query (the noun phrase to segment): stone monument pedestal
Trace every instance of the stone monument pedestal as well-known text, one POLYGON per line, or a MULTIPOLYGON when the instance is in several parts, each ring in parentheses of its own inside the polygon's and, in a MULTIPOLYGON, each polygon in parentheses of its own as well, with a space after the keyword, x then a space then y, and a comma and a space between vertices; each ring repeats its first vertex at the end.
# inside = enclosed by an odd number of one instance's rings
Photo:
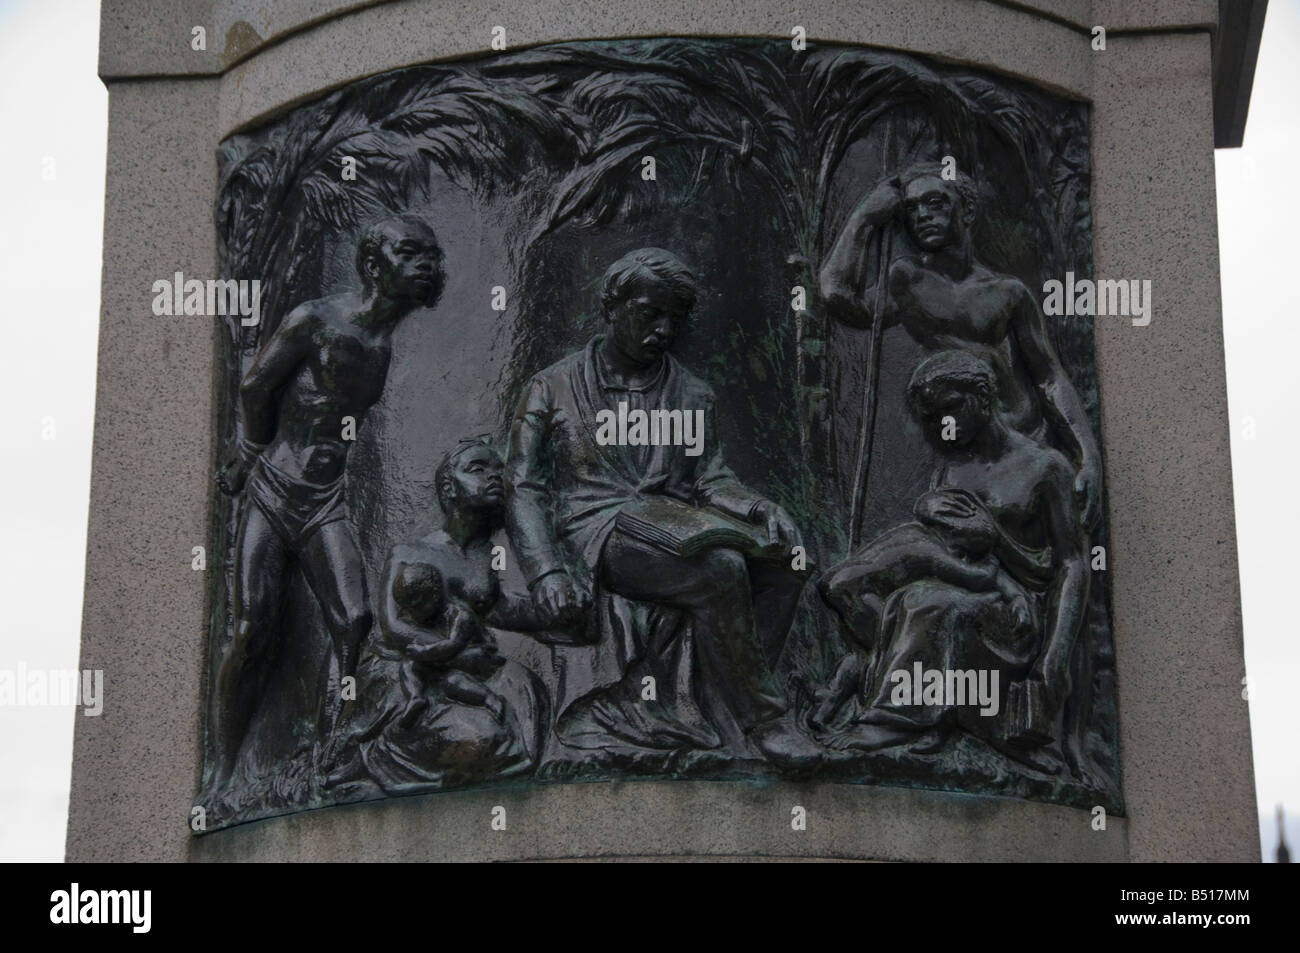
MULTIPOLYGON (((479 3, 476 16, 434 0, 394 3, 336 0, 259 4, 238 0, 104 0, 99 73, 111 91, 100 348, 81 667, 105 671, 104 714, 77 722, 67 846, 68 860, 503 860, 686 856, 914 860, 1258 861, 1259 853, 1243 660, 1219 288, 1213 148, 1239 138, 1253 61, 1250 21, 1223 20, 1213 0, 1132 5, 1104 0, 1046 0, 1017 4, 900 0, 807 3, 798 12, 764 0, 708 12, 691 3, 479 3), (537 784, 519 778, 461 790, 303 810, 194 836, 192 807, 204 781, 204 732, 213 659, 208 640, 227 610, 210 574, 223 572, 230 514, 212 478, 228 451, 233 396, 229 323, 219 318, 151 313, 154 282, 174 276, 218 277, 221 240, 212 210, 230 186, 219 178, 219 150, 238 136, 255 137, 326 94, 390 70, 489 54, 499 25, 510 53, 556 43, 627 37, 761 37, 786 47, 799 26, 809 42, 900 51, 943 69, 972 69, 1086 109, 1090 175, 1085 184, 1093 277, 1150 281, 1150 323, 1099 314, 1094 321, 1095 389, 1104 471, 1105 569, 1091 575, 1107 595, 1113 674, 1113 734, 1121 799, 1100 828, 1090 804, 946 790, 943 784, 845 783, 793 774, 782 780, 639 779, 537 784), (206 569, 193 569, 195 546, 205 547, 206 569), (1095 25, 1105 26, 1105 49, 1095 49, 1095 25)), ((418 444, 420 425, 492 417, 487 396, 445 396, 446 408, 404 425, 400 408, 428 396, 400 350, 416 331, 398 330, 386 393, 375 414, 383 436, 353 452, 386 461, 384 446, 418 444)), ((368 537, 432 502, 377 502, 354 486, 350 505, 368 561, 396 539, 368 537)), ((449 260, 504 254, 493 231, 467 217, 434 221, 449 260)), ((460 319, 494 322, 487 291, 453 269, 442 301, 474 301, 460 319)), ((321 287, 350 279, 351 258, 340 242, 318 267, 321 287)), ((581 279, 590 283, 636 234, 613 224, 619 252, 593 260, 581 279)), ((697 313, 717 303, 727 272, 708 273, 697 313)), ((536 645, 515 654, 549 672, 550 650, 536 645)), ((453 335, 438 344, 449 365, 466 361, 453 335)), ((757 464, 741 476, 774 494, 757 464)), ((708 378, 697 349, 683 362, 708 378)), ((748 461, 733 437, 727 452, 748 461)))

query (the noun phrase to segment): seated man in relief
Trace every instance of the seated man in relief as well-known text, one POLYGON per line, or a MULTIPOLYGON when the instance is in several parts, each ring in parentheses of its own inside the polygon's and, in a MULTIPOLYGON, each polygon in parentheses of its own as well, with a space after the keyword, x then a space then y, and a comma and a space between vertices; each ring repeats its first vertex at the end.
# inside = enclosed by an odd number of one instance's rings
POLYGON ((796 727, 773 675, 804 581, 791 567, 791 551, 802 543, 798 530, 781 507, 744 486, 724 464, 718 437, 714 394, 667 351, 695 303, 695 279, 682 262, 666 251, 647 247, 627 255, 607 269, 601 302, 611 331, 531 378, 515 414, 507 458, 507 526, 538 610, 558 625, 572 625, 596 602, 589 621, 608 674, 568 688, 555 731, 562 742, 598 749, 619 741, 659 750, 717 747, 734 739, 778 763, 807 763, 821 753, 796 727), (676 424, 649 433, 643 423, 657 411, 681 411, 676 424), (641 671, 649 671, 659 686, 647 696, 633 693, 644 684, 641 671), (687 681, 694 687, 669 706, 662 701, 687 681), (701 411, 703 435, 685 434, 701 411), (628 609, 629 604, 652 607, 653 619, 628 609), (686 711, 704 714, 703 722, 677 716, 686 711), (732 532, 733 539, 720 542, 713 530, 732 532), (699 667, 699 677, 679 675, 699 667))

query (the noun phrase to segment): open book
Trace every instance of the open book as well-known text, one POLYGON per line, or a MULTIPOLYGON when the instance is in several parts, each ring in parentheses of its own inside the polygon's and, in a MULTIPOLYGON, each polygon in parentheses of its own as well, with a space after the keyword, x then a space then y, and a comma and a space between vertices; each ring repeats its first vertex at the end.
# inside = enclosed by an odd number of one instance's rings
POLYGON ((665 496, 645 496, 630 502, 621 509, 615 520, 616 528, 628 536, 680 557, 690 558, 709 548, 732 548, 750 556, 779 556, 770 543, 766 527, 743 522, 717 510, 691 506, 665 496))

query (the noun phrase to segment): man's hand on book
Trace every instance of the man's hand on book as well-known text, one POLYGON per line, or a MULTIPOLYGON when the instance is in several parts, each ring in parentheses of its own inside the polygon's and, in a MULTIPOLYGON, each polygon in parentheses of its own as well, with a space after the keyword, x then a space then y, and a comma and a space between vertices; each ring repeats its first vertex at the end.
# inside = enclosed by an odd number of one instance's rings
POLYGON ((555 571, 539 579, 532 590, 533 601, 543 619, 547 624, 560 626, 573 624, 579 621, 586 608, 583 598, 564 571, 555 571))
POLYGON ((802 547, 803 543, 800 531, 787 512, 775 502, 765 500, 756 505, 751 512, 751 521, 761 526, 766 526, 769 545, 774 549, 780 547, 785 553, 789 553, 796 547, 802 547))

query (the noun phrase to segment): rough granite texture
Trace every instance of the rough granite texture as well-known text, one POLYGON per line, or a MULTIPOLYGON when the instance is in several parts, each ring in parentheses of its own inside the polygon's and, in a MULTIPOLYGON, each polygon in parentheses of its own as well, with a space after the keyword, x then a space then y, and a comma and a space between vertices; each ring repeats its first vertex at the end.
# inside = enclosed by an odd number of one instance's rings
POLYGON ((777 784, 767 787, 700 781, 630 781, 578 784, 518 785, 483 791, 452 792, 313 811, 249 824, 194 840, 192 859, 205 861, 494 860, 640 856, 741 855, 932 861, 1124 861, 1127 822, 1109 817, 1106 831, 1092 831, 1090 813, 1040 803, 893 788, 819 784, 777 784), (492 808, 506 807, 506 831, 492 830, 492 808), (792 830, 792 807, 806 809, 807 829, 792 830))
MULTIPOLYGON (((107 79, 141 75, 217 74, 271 44, 330 19, 387 0, 103 0, 99 73, 107 79), (209 33, 206 55, 196 55, 189 46, 191 28, 202 24, 209 33)), ((1148 0, 1140 5, 1124 0, 961 0, 944 11, 950 16, 992 18, 1000 6, 1014 13, 1040 11, 1044 18, 1083 32, 1102 24, 1109 31, 1163 29, 1213 29, 1217 22, 1218 0, 1148 0)), ((898 24, 898 3, 848 5, 832 0, 813 0, 792 8, 788 5, 750 3, 731 11, 711 11, 711 17, 747 17, 759 22, 762 6, 769 6, 783 27, 777 35, 787 34, 792 17, 826 40, 835 38, 824 30, 850 16, 874 15, 878 19, 898 24), (815 30, 814 23, 828 24, 815 30)), ((610 16, 627 19, 630 11, 615 4, 602 4, 578 17, 566 17, 571 5, 554 0, 534 0, 524 9, 508 4, 497 4, 498 22, 525 30, 532 21, 571 33, 570 39, 595 26, 591 14, 608 6, 610 16)), ((658 3, 644 15, 689 23, 701 18, 688 3, 658 3)), ((447 0, 425 4, 437 9, 443 22, 463 25, 463 9, 447 0)), ((534 38, 520 42, 537 43, 545 40, 534 38)))
POLYGON ((438 57, 452 57, 488 51, 493 25, 503 25, 510 48, 574 39, 670 35, 771 36, 778 42, 789 42, 794 25, 804 25, 810 41, 854 42, 927 54, 943 60, 977 63, 988 69, 1027 80, 1074 98, 1086 98, 1089 79, 1088 38, 1076 29, 999 4, 984 2, 934 3, 919 5, 912 0, 880 0, 871 4, 813 1, 794 10, 782 0, 751 0, 704 9, 696 0, 662 0, 653 4, 536 0, 523 6, 511 0, 485 0, 470 17, 458 6, 440 2, 384 4, 320 23, 237 65, 223 77, 218 121, 223 137, 264 120, 270 114, 360 77, 438 57))
POLYGON ((1154 304, 1150 326, 1135 328, 1127 318, 1096 318, 1096 346, 1112 547, 1110 564, 1119 696, 1121 774, 1130 821, 1132 858, 1136 860, 1258 860, 1248 706, 1241 693, 1244 670, 1220 296, 1210 73, 1211 36, 1202 33, 1119 37, 1094 59, 1093 160, 1094 259, 1096 275, 1151 279, 1154 304))
POLYGON ((798 10, 766 0, 705 11, 692 2, 484 3, 473 18, 444 0, 393 3, 226 0, 105 0, 100 68, 111 89, 100 353, 81 666, 106 670, 106 708, 99 719, 77 719, 67 850, 68 860, 193 860, 477 859, 680 856, 983 860, 1258 860, 1259 856, 1242 649, 1218 275, 1210 91, 1212 0, 1173 0, 1138 6, 1110 1, 805 3, 798 10), (1122 775, 1129 816, 1094 832, 1087 811, 1016 800, 848 785, 651 782, 515 786, 372 803, 277 818, 197 839, 189 835, 188 810, 198 778, 207 580, 190 568, 190 548, 207 542, 212 489, 216 326, 211 318, 153 317, 151 283, 178 270, 202 278, 215 273, 215 148, 222 137, 336 85, 391 68, 482 50, 499 21, 512 45, 619 35, 766 35, 785 38, 796 21, 814 38, 892 47, 970 63, 1092 101, 1094 252, 1097 276, 1153 279, 1155 307, 1150 327, 1135 328, 1124 318, 1098 318, 1096 334, 1113 551, 1109 555, 1117 657, 1122 775), (1152 32, 1109 37, 1104 54, 1089 49, 1089 23, 1152 32), (188 49, 189 28, 197 22, 219 26, 206 55, 188 49), (507 807, 507 831, 490 830, 491 807, 507 807), (793 805, 808 809, 807 831, 790 830, 793 805))
POLYGON ((147 75, 218 75, 234 63, 262 48, 314 23, 382 0, 103 0, 101 12, 99 75, 106 80, 147 75), (192 48, 193 27, 202 25, 206 32, 206 51, 197 51, 192 48))
POLYGON ((216 187, 215 141, 210 120, 216 99, 216 80, 166 80, 113 84, 110 97, 101 315, 81 666, 104 670, 105 711, 76 727, 66 856, 76 860, 185 859, 189 808, 197 782, 203 654, 196 634, 206 629, 206 577, 191 568, 191 547, 208 544, 213 446, 216 321, 208 317, 154 317, 152 283, 179 270, 187 276, 210 276, 216 256, 210 201, 216 187))

